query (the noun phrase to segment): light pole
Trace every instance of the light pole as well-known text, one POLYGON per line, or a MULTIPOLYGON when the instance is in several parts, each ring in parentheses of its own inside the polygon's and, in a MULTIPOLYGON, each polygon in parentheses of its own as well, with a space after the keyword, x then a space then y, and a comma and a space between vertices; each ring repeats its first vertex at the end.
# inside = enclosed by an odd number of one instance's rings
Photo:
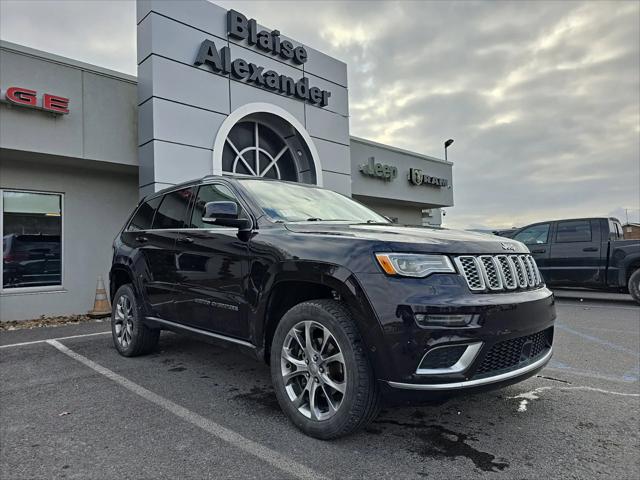
POLYGON ((454 141, 453 139, 449 139, 444 142, 445 154, 445 161, 448 161, 447 154, 447 150, 450 145, 454 143, 454 141))

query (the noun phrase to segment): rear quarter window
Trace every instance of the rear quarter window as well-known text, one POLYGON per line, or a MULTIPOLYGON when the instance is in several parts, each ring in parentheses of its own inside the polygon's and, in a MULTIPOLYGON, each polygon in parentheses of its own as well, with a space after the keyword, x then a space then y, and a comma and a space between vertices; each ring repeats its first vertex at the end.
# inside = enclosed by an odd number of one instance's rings
POLYGON ((155 212, 160 202, 161 197, 157 197, 143 203, 138 209, 134 215, 127 228, 127 231, 133 231, 146 230, 150 229, 155 212))

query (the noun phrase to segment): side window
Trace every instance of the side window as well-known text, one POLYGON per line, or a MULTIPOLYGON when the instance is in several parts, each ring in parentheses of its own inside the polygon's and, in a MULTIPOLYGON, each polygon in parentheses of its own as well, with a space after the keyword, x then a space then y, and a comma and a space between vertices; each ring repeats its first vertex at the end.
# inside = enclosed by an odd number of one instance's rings
POLYGON ((192 194, 192 188, 188 188, 165 194, 153 220, 152 229, 177 229, 185 227, 185 219, 187 210, 192 194))
POLYGON ((619 225, 616 221, 610 219, 608 220, 609 228, 609 240, 613 240, 622 239, 622 238, 619 225))
POLYGON ((155 211, 160 202, 161 197, 156 197, 142 204, 137 211, 127 227, 127 231, 133 231, 146 230, 151 228, 151 225, 155 211))
POLYGON ((539 224, 528 227, 521 231, 513 237, 516 240, 526 244, 543 244, 547 243, 548 239, 550 224, 546 223, 547 224, 539 224))
MULTIPOLYGON (((201 222, 205 212, 205 207, 206 203, 216 201, 233 201, 238 203, 236 196, 227 186, 220 184, 207 184, 199 187, 198 192, 190 222, 190 228, 221 228, 218 226, 201 222)), ((240 218, 248 218, 247 214, 239 204, 240 218)))
POLYGON ((556 238, 556 243, 582 242, 591 241, 592 237, 591 224, 590 220, 577 220, 573 221, 562 221, 558 223, 556 238))

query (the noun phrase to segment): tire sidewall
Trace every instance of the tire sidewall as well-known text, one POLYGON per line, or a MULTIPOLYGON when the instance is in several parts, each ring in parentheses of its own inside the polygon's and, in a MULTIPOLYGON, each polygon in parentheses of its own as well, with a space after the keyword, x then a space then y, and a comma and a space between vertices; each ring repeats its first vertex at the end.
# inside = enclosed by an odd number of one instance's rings
POLYGON ((332 432, 339 432, 351 419, 351 412, 361 381, 360 375, 362 374, 357 367, 356 354, 354 347, 339 322, 328 312, 319 305, 308 301, 293 308, 283 316, 274 334, 270 355, 270 364, 272 380, 278 401, 283 410, 297 427, 310 434, 320 438, 332 436, 332 432), (318 421, 307 418, 294 407, 286 391, 281 373, 281 351, 287 334, 293 326, 302 321, 312 321, 327 327, 338 343, 345 359, 347 386, 344 397, 337 413, 327 420, 318 421))
POLYGON ((140 331, 142 327, 140 320, 141 318, 135 293, 131 285, 127 284, 120 287, 115 294, 112 306, 111 329, 113 342, 115 347, 119 353, 125 356, 132 356, 136 350, 137 346, 140 341, 140 331), (132 306, 133 318, 133 329, 131 341, 129 343, 126 348, 122 347, 117 338, 115 327, 116 310, 119 299, 125 295, 128 297, 132 306))
POLYGON ((629 279, 628 284, 628 288, 629 292, 636 302, 640 304, 640 269, 636 269, 632 274, 629 279))

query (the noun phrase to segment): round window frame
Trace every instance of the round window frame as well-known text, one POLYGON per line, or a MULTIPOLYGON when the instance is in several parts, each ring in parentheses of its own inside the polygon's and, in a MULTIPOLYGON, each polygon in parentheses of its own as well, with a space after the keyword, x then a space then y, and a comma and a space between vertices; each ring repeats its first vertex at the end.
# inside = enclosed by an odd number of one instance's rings
POLYGON ((307 145, 314 165, 317 186, 323 186, 322 166, 320 160, 318 152, 311 137, 299 120, 285 110, 277 106, 271 104, 259 102, 244 105, 236 109, 224 120, 217 133, 214 143, 212 157, 212 171, 214 175, 221 175, 230 174, 230 172, 223 172, 222 167, 222 158, 224 146, 227 138, 232 128, 239 122, 249 115, 259 113, 265 113, 274 115, 279 117, 291 124, 307 145))

